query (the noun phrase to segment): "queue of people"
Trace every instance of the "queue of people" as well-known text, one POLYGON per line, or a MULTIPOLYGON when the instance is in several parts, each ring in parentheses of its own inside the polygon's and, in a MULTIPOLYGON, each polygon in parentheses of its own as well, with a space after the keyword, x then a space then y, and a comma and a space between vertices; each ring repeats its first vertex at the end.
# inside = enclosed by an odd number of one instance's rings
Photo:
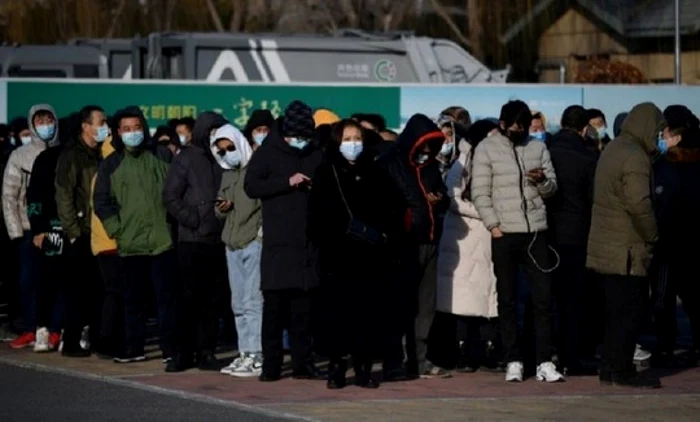
POLYGON ((693 345, 683 364, 696 366, 700 357, 700 325, 692 260, 695 253, 693 216, 700 211, 700 191, 690 180, 700 174, 700 120, 683 105, 661 110, 652 103, 639 104, 617 121, 611 138, 604 113, 574 105, 564 110, 558 134, 548 134, 546 117, 518 100, 505 103, 498 118, 473 121, 465 108, 451 106, 434 119, 417 113, 398 134, 388 129, 381 115, 358 114, 346 119, 294 100, 277 120, 268 110, 256 110, 242 131, 216 112, 204 112, 196 119, 176 120, 151 132, 139 107, 128 106, 108 117, 100 106, 89 106, 62 120, 48 103, 32 106, 26 119, 16 119, 0 132, 2 152, 2 247, 13 259, 1 279, 8 297, 12 329, 4 334, 12 348, 32 347, 38 353, 60 350, 64 357, 83 358, 93 354, 123 364, 145 361, 148 316, 155 313, 161 354, 166 372, 182 372, 193 368, 273 383, 283 376, 285 348, 290 350, 294 378, 326 380, 328 388, 344 388, 350 366, 355 386, 379 388, 372 366, 380 359, 383 381, 443 378, 479 370, 503 373, 507 382, 522 382, 529 373, 541 382, 561 382, 573 375, 599 375, 601 384, 648 388, 660 387, 660 381, 637 372, 634 363, 652 356, 636 344, 648 318, 659 340, 651 364, 676 366, 676 296, 680 297, 691 324, 693 345), (237 335, 237 357, 227 366, 216 357, 221 321, 232 315, 237 335), (321 355, 331 361, 326 375, 315 364, 321 355))

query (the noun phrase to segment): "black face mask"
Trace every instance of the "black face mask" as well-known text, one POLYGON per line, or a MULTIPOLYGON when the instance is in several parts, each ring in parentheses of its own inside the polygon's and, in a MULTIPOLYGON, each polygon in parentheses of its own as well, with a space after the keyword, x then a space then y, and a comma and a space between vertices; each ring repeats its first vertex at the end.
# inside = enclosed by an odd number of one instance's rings
POLYGON ((530 134, 526 131, 518 131, 508 130, 506 136, 515 144, 519 144, 525 142, 530 134))

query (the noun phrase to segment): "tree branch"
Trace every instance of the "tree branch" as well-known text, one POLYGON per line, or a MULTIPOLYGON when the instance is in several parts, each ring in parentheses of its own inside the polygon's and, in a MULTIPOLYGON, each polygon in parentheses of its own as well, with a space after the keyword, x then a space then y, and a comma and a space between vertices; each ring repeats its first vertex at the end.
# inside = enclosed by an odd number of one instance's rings
POLYGON ((124 11, 126 4, 126 0, 120 0, 117 8, 113 18, 112 18, 110 26, 106 34, 105 33, 105 38, 112 38, 116 30, 117 25, 121 22, 121 17, 124 11))
POLYGON ((454 21, 450 15, 443 6, 438 0, 429 0, 435 12, 445 23, 450 29, 457 40, 466 46, 471 47, 471 43, 469 39, 467 39, 454 21))
POLYGON ((226 32, 222 22, 213 0, 206 0, 206 5, 215 27, 218 32, 226 32))

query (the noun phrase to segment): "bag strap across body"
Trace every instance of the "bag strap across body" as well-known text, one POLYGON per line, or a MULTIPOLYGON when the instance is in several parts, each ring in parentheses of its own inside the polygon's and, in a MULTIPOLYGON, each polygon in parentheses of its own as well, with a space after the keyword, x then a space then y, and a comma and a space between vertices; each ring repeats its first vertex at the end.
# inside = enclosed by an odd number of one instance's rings
POLYGON ((341 198, 350 217, 350 219, 354 219, 354 216, 350 208, 343 191, 335 166, 331 165, 332 168, 336 182, 341 198))

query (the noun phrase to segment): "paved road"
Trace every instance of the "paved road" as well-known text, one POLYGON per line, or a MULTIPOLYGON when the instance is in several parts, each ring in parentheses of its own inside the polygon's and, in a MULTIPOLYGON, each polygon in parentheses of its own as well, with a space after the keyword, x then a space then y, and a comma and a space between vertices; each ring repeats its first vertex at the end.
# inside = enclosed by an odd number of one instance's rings
POLYGON ((227 405, 184 398, 102 381, 34 370, 0 364, 0 405, 3 415, 0 419, 5 422, 26 421, 122 421, 176 422, 181 421, 232 422, 276 422, 290 419, 251 412, 227 405))

